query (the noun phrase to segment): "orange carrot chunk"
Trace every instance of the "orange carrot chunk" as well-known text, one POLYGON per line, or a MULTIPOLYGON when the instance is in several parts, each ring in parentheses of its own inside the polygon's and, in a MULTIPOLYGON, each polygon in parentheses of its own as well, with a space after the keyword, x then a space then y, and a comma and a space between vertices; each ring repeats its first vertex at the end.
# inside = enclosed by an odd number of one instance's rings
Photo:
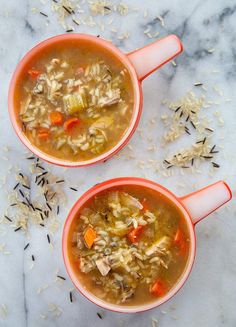
POLYGON ((71 118, 67 120, 64 123, 64 130, 68 132, 75 126, 80 124, 80 120, 77 118, 71 118))
POLYGON ((162 296, 167 293, 167 288, 163 281, 162 282, 159 278, 150 288, 150 293, 155 296, 162 296))
POLYGON ((90 228, 87 228, 84 234, 84 239, 86 246, 90 249, 94 243, 94 241, 96 237, 96 232, 92 227, 88 227, 90 228))
POLYGON ((127 236, 129 240, 131 243, 135 243, 138 242, 139 238, 140 238, 144 228, 143 226, 138 226, 138 227, 133 229, 132 231, 127 234, 127 236))
POLYGON ((46 141, 48 140, 50 136, 50 132, 49 129, 45 128, 39 128, 37 132, 37 135, 40 141, 46 141))
POLYGON ((35 79, 39 78, 38 77, 42 72, 36 69, 31 69, 27 71, 29 72, 28 73, 31 78, 35 79))
POLYGON ((179 249, 179 254, 181 255, 185 255, 185 254, 187 250, 187 244, 185 239, 184 238, 183 232, 182 232, 180 228, 178 228, 174 237, 174 245, 178 247, 179 249))
POLYGON ((55 112, 51 112, 49 115, 50 120, 52 125, 57 126, 58 126, 62 125, 63 121, 63 116, 60 112, 56 111, 55 112))

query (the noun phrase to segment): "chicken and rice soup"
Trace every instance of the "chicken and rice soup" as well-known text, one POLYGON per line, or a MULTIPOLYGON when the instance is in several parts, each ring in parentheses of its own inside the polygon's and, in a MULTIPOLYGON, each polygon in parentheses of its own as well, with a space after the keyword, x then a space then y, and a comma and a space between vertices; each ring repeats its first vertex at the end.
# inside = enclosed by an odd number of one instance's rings
POLYGON ((112 148, 119 142, 129 126, 133 110, 133 89, 130 76, 128 71, 117 57, 101 47, 88 41, 78 40, 52 46, 36 57, 29 63, 21 79, 17 84, 15 99, 16 106, 19 110, 18 114, 23 131, 31 143, 36 146, 42 151, 54 157, 71 161, 85 161, 96 157, 106 152, 112 148))
POLYGON ((86 289, 99 298, 107 302, 122 305, 137 305, 147 303, 165 295, 177 282, 185 269, 189 254, 190 242, 188 228, 183 214, 178 207, 162 194, 145 187, 128 185, 121 187, 107 190, 100 193, 90 200, 79 210, 70 228, 68 246, 69 259, 75 273, 86 289))

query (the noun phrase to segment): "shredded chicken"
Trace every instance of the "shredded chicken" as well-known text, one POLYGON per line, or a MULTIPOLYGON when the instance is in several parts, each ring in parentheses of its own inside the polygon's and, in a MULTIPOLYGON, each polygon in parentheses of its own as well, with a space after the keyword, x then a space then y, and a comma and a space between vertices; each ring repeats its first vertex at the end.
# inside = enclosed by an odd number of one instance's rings
POLYGON ((95 261, 96 265, 102 276, 106 276, 110 270, 111 268, 109 264, 109 262, 108 257, 104 257, 104 258, 99 259, 95 261))
POLYGON ((163 251, 168 249, 170 245, 170 238, 168 236, 164 236, 159 239, 150 247, 146 250, 146 254, 147 256, 151 256, 153 254, 158 251, 163 251))
POLYGON ((101 97, 98 102, 98 105, 102 107, 106 106, 110 106, 115 104, 119 102, 121 98, 120 89, 115 89, 113 90, 109 90, 111 91, 107 92, 107 97, 101 97))

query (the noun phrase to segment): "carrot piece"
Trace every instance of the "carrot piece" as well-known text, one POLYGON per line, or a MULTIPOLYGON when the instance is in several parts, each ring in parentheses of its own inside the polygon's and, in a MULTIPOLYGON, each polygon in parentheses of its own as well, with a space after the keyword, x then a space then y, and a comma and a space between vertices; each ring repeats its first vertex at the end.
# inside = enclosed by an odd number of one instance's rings
POLYGON ((135 228, 128 233, 127 236, 130 242, 132 243, 136 243, 139 239, 143 231, 144 227, 142 226, 137 226, 139 227, 135 228))
POLYGON ((163 281, 162 282, 159 278, 150 288, 150 293, 155 296, 162 296, 167 292, 167 288, 163 281))
POLYGON ((84 234, 84 240, 86 244, 86 246, 90 249, 92 246, 96 237, 96 231, 91 227, 87 228, 87 229, 84 234))
POLYGON ((42 141, 46 141, 48 140, 50 136, 50 132, 48 128, 39 128, 37 134, 38 138, 42 141))
POLYGON ((141 202, 141 203, 143 207, 143 209, 141 211, 145 212, 149 210, 149 204, 147 199, 145 198, 143 198, 141 202))
POLYGON ((185 239, 184 238, 183 232, 182 232, 180 228, 178 228, 174 237, 174 240, 173 240, 175 247, 176 245, 179 249, 179 254, 181 255, 185 255, 187 250, 187 244, 185 239))
POLYGON ((63 116, 60 112, 56 111, 55 112, 51 112, 49 115, 50 120, 52 125, 54 125, 58 126, 62 125, 63 121, 63 116))
POLYGON ((77 118, 71 118, 67 120, 64 123, 64 127, 65 131, 69 132, 75 125, 79 125, 80 124, 80 120, 77 118))
POLYGON ((28 74, 29 74, 31 78, 35 79, 39 78, 38 77, 41 73, 42 72, 36 69, 30 69, 29 71, 28 69, 28 74))

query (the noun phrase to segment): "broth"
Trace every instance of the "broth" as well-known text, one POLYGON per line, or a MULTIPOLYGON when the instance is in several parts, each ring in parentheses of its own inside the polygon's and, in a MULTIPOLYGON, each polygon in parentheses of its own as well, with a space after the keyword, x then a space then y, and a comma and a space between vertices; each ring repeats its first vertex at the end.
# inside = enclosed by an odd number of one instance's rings
POLYGON ((113 148, 121 139, 129 127, 133 111, 133 88, 129 73, 121 61, 113 54, 107 50, 91 42, 83 40, 78 40, 52 45, 33 58, 26 68, 23 75, 16 85, 15 104, 23 131, 31 143, 36 146, 43 152, 51 156, 70 161, 83 161, 95 158, 113 148))
POLYGON ((188 228, 182 212, 170 200, 160 193, 144 187, 127 185, 122 187, 107 190, 90 199, 79 211, 70 228, 68 247, 69 259, 78 278, 87 290, 107 302, 122 305, 138 305, 154 301, 169 292, 177 282, 185 269, 188 260, 190 243, 188 228))

